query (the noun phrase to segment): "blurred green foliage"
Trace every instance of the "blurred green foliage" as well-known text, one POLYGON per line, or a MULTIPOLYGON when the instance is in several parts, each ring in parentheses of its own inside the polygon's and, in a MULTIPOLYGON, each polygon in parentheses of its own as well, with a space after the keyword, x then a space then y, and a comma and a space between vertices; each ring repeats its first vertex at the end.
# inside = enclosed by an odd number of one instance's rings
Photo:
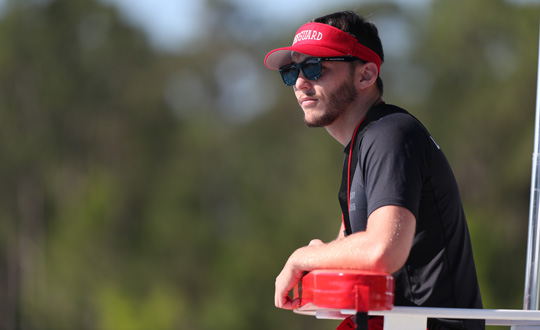
MULTIPOLYGON (((296 315, 273 307, 273 282, 291 251, 313 238, 332 240, 337 234, 341 219, 337 200, 343 148, 322 130, 305 129, 290 89, 282 86, 277 73, 265 71, 261 61, 268 50, 289 43, 292 31, 283 30, 280 37, 258 38, 269 33, 244 11, 224 1, 208 1, 208 39, 195 41, 176 54, 163 53, 151 48, 143 33, 123 22, 115 8, 90 0, 8 1, 0 23, 0 158, 0 293, 0 329, 8 329, 298 329, 329 329, 338 323, 296 315)), ((388 28, 387 62, 383 70, 387 101, 403 106, 422 119, 451 161, 459 182, 471 230, 484 301, 487 308, 521 308, 524 276, 535 94, 539 6, 499 0, 437 0, 421 11, 384 3, 361 6, 361 11, 388 28), (396 21, 407 27, 409 48, 396 51, 396 21)))

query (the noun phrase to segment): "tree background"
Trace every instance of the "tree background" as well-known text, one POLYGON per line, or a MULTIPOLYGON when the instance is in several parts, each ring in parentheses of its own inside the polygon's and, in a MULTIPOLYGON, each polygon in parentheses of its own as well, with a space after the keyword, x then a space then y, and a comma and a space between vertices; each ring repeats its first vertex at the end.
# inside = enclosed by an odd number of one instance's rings
POLYGON ((0 19, 0 321, 0 329, 325 329, 334 328, 337 322, 310 318, 273 307, 273 282, 291 251, 317 237, 327 241, 336 237, 341 219, 337 195, 341 173, 342 147, 322 129, 306 129, 290 88, 283 86, 277 73, 265 69, 261 60, 270 49, 288 44, 296 28, 311 18, 336 10, 353 9, 370 17, 379 27, 388 58, 382 72, 386 101, 403 106, 423 121, 448 157, 456 173, 469 222, 485 308, 522 308, 536 93, 539 3, 523 1, 487 0, 434 0, 423 6, 406 6, 391 2, 360 2, 307 15, 299 13, 294 23, 279 16, 261 20, 233 1, 205 1, 200 19, 205 20, 206 32, 171 52, 155 47, 141 29, 129 23, 111 3, 88 0, 6 0, 0 19))

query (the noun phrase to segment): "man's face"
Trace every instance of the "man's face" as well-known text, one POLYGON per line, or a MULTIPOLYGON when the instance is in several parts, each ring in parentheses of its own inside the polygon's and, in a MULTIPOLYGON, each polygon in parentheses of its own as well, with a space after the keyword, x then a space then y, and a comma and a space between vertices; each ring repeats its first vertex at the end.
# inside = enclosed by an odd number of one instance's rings
MULTIPOLYGON (((322 76, 315 81, 308 80, 301 72, 293 88, 300 106, 304 112, 304 120, 307 126, 312 127, 323 127, 331 125, 346 109, 358 96, 358 92, 355 87, 354 80, 354 70, 351 69, 351 63, 335 62, 322 62, 322 76)), ((303 54, 295 53, 293 56, 293 63, 299 63, 309 57, 311 57, 303 54)))

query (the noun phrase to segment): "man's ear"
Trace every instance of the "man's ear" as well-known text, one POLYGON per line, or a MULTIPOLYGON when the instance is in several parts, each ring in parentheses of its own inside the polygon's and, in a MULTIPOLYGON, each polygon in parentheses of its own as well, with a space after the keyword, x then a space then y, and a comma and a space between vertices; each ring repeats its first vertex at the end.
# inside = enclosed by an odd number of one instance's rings
POLYGON ((355 81, 357 85, 357 88, 361 89, 365 89, 375 84, 379 73, 376 64, 372 62, 368 62, 363 64, 356 67, 355 76, 355 81))

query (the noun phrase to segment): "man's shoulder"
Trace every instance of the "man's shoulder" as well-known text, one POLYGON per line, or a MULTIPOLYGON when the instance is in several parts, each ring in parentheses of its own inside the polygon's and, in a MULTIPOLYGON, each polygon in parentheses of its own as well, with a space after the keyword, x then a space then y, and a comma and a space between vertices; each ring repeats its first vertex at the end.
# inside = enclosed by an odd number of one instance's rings
POLYGON ((385 108, 371 109, 377 111, 384 111, 388 113, 371 123, 365 132, 365 136, 368 137, 390 139, 395 139, 400 137, 405 138, 413 136, 421 137, 428 134, 426 130, 419 120, 406 111, 401 108, 390 105, 384 105, 385 108))

